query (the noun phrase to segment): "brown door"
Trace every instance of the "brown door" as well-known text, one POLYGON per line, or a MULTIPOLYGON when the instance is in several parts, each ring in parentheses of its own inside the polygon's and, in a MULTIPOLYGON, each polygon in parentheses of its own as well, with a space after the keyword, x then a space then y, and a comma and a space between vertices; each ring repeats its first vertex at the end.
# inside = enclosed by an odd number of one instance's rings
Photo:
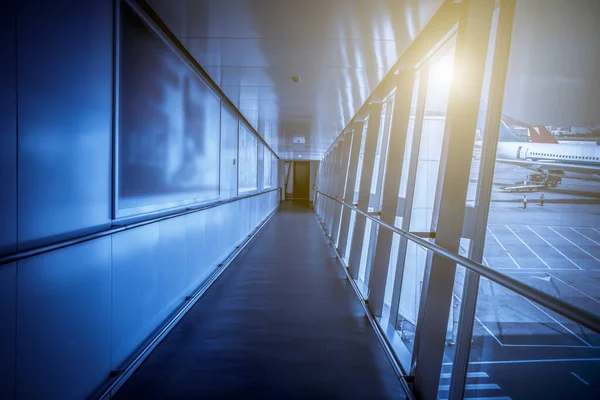
POLYGON ((294 161, 293 178, 293 193, 292 197, 296 199, 309 199, 310 181, 310 162, 302 162, 294 161))

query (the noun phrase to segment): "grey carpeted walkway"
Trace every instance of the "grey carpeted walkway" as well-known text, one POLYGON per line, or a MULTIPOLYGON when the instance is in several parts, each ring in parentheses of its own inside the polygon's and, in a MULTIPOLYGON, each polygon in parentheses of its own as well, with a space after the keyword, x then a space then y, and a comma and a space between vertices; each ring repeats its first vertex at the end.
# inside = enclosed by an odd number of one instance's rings
POLYGON ((280 210, 170 333, 119 391, 116 397, 122 399, 155 398, 184 399, 232 399, 236 398, 257 399, 404 399, 404 392, 387 358, 335 256, 314 213, 306 203, 284 202, 280 210))

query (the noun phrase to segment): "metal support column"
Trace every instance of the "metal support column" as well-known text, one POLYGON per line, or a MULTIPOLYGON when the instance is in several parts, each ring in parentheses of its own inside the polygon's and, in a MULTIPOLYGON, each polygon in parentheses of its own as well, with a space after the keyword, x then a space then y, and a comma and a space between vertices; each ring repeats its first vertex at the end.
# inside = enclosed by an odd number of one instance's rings
MULTIPOLYGON (((330 174, 331 178, 330 187, 329 185, 328 194, 335 197, 337 193, 338 183, 340 176, 340 167, 343 154, 344 141, 342 137, 338 142, 336 147, 333 152, 333 163, 330 174)), ((330 199, 329 200, 329 205, 327 209, 326 220, 326 225, 331 238, 333 234, 333 222, 335 218, 335 211, 338 207, 338 203, 330 199)))
MULTIPOLYGON (((449 251, 458 253, 466 205, 466 197, 469 181, 471 162, 480 103, 490 29, 496 0, 478 0, 464 3, 464 16, 459 23, 456 50, 456 67, 455 80, 452 84, 448 108, 449 123, 447 152, 440 162, 443 178, 438 188, 441 192, 437 206, 439 210, 436 229, 436 243, 449 251)), ((456 264, 435 253, 426 265, 414 347, 411 371, 415 377, 414 388, 418 397, 424 400, 437 400, 438 387, 443 359, 449 314, 452 302, 456 264)))
MULTIPOLYGON (((326 164, 327 166, 324 172, 324 184, 323 191, 328 194, 330 193, 330 187, 332 179, 331 176, 331 172, 333 165, 332 159, 335 148, 327 154, 326 159, 326 164)), ((331 200, 323 196, 323 202, 321 214, 321 217, 324 223, 325 223, 328 207, 329 209, 331 200)), ((328 236, 330 233, 328 230, 327 232, 328 236)))
MULTIPOLYGON (((359 190, 358 208, 364 212, 368 212, 373 171, 380 125, 382 106, 382 102, 372 102, 370 105, 367 132, 359 190)), ((351 275, 354 279, 358 278, 366 223, 366 219, 362 216, 356 214, 354 231, 350 250, 349 263, 348 262, 351 275)))
MULTIPOLYGON (((470 258, 477 262, 481 262, 483 257, 494 172, 499 131, 501 121, 504 93, 515 7, 515 0, 501 0, 498 18, 498 26, 492 65, 490 89, 483 140, 480 168, 480 181, 477 189, 476 206, 476 219, 475 230, 470 248, 470 258)), ((451 376, 449 399, 456 400, 462 399, 464 395, 477 302, 480 276, 472 271, 467 270, 461 299, 459 319, 454 360, 451 376)))
MULTIPOLYGON (((419 75, 419 80, 415 118, 411 143, 406 143, 406 146, 410 146, 410 158, 407 177, 406 178, 406 191, 401 211, 402 219, 401 230, 410 231, 410 223, 414 198, 414 190, 415 188, 422 131, 428 85, 429 70, 427 65, 420 68, 419 75)), ((390 322, 396 327, 397 321, 404 269, 405 257, 407 249, 408 240, 404 238, 400 238, 392 295, 390 309, 390 322)))
MULTIPOLYGON (((374 170, 374 180, 371 186, 375 185, 375 193, 371 193, 368 207, 375 212, 381 212, 383 189, 383 183, 386 167, 390 136, 390 128, 394 101, 390 98, 385 101, 385 113, 382 106, 383 127, 380 127, 381 135, 378 139, 378 144, 379 160, 377 170, 374 170)), ((375 251, 379 228, 378 224, 371 224, 368 245, 365 272, 365 284, 369 284, 370 277, 375 254, 375 251)))
MULTIPOLYGON (((384 181, 381 220, 387 224, 394 225, 398 206, 398 197, 408 129, 413 88, 414 84, 414 70, 405 70, 400 72, 397 83, 391 127, 386 171, 384 181)), ((383 308, 384 295, 393 236, 393 232, 387 229, 380 229, 377 236, 373 265, 369 282, 369 309, 374 316, 380 316, 383 308)))
MULTIPOLYGON (((352 204, 355 190, 358 164, 362 139, 364 132, 364 125, 365 121, 355 121, 354 126, 352 143, 350 153, 349 165, 343 201, 352 204)), ((350 227, 350 221, 352 213, 347 207, 343 207, 341 217, 341 224, 338 242, 338 251, 343 258, 346 254, 348 237, 350 227)))
MULTIPOLYGON (((334 195, 338 200, 343 200, 348 171, 348 164, 350 153, 352 138, 352 131, 345 132, 341 161, 336 179, 337 188, 334 195)), ((338 244, 337 240, 339 236, 342 206, 339 202, 335 204, 332 234, 332 239, 335 246, 337 249, 338 244)))

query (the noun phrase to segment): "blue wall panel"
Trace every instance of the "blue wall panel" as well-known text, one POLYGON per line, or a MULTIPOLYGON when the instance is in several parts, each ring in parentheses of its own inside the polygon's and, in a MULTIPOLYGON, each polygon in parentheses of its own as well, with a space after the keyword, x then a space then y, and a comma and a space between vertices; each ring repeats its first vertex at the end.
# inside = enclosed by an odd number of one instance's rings
POLYGON ((16 279, 16 263, 12 263, 0 267, 0 372, 0 399, 8 399, 14 396, 15 363, 16 297, 17 290, 16 279))
POLYGON ((113 341, 112 346, 112 369, 118 369, 121 365, 153 330, 157 323, 158 297, 161 282, 158 269, 157 256, 158 247, 160 240, 160 232, 158 224, 153 224, 116 234, 112 236, 113 246, 113 298, 112 303, 113 309, 112 332, 113 341))
POLYGON ((39 399, 85 399, 108 378, 110 363, 110 304, 111 298, 110 237, 100 239, 20 261, 18 265, 17 372, 16 398, 39 399))
POLYGON ((108 0, 69 1, 22 0, 18 7, 18 115, 19 137, 18 162, 18 215, 19 248, 26 248, 100 228, 110 224, 111 206, 112 52, 112 24, 113 2, 108 0))
POLYGON ((14 252, 17 247, 17 224, 16 220, 17 210, 17 172, 16 168, 17 164, 16 151, 17 140, 16 121, 16 66, 15 62, 16 52, 15 40, 16 30, 16 7, 14 1, 2 1, 0 5, 0 222, 0 254, 14 252))
POLYGON ((117 368, 132 355, 142 342, 182 303, 187 295, 185 276, 187 261, 185 216, 113 235, 113 355, 112 360, 113 368, 117 368))
POLYGON ((191 214, 186 216, 187 232, 186 244, 187 242, 188 263, 186 273, 187 280, 189 284, 186 289, 186 292, 189 293, 193 290, 213 271, 216 266, 211 264, 207 255, 209 249, 207 243, 209 242, 207 238, 212 235, 207 235, 206 221, 209 210, 191 214))

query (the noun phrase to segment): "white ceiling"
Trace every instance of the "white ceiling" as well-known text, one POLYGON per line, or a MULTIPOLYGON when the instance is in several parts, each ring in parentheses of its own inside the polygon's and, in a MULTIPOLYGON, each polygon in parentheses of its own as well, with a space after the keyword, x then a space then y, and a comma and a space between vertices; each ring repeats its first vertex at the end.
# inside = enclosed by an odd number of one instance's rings
POLYGON ((188 50, 272 148, 283 158, 319 159, 441 4, 443 0, 149 0, 148 2, 188 50), (292 145, 292 138, 300 135, 306 138, 306 145, 292 145), (292 76, 301 76, 301 82, 293 83, 292 76))

